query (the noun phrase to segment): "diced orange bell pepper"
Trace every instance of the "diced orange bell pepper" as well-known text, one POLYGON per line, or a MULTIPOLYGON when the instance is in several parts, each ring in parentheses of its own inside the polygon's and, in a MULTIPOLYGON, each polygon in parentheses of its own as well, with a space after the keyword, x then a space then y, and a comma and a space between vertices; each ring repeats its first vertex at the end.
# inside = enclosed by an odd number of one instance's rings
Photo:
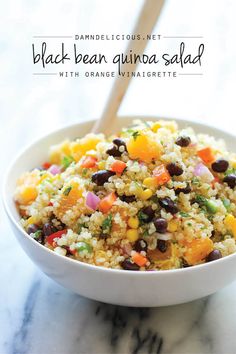
POLYGON ((126 167, 126 163, 122 161, 116 160, 111 164, 110 169, 110 170, 116 173, 121 174, 122 174, 124 170, 126 167))
POLYGON ((204 259, 205 259, 208 254, 213 250, 213 243, 211 239, 207 238, 203 238, 201 239, 195 239, 191 242, 186 244, 186 251, 184 255, 184 257, 189 265, 194 265, 200 262, 204 259))
POLYGON ((207 147, 202 149, 197 152, 198 156, 201 158, 204 163, 208 164, 212 163, 215 159, 214 155, 210 147, 207 147))
POLYGON ((97 162, 97 159, 94 157, 90 156, 86 156, 83 160, 81 164, 81 167, 86 168, 91 168, 95 166, 97 162))
POLYGON ((131 257, 134 263, 141 267, 145 265, 147 262, 148 261, 146 257, 137 252, 135 252, 131 257))
POLYGON ((116 194, 113 192, 109 194, 100 201, 99 206, 99 210, 104 213, 107 213, 112 207, 117 198, 116 194))
POLYGON ((161 165, 156 167, 153 171, 153 176, 154 176, 156 181, 158 185, 162 185, 168 182, 171 178, 167 169, 166 169, 164 164, 161 165))

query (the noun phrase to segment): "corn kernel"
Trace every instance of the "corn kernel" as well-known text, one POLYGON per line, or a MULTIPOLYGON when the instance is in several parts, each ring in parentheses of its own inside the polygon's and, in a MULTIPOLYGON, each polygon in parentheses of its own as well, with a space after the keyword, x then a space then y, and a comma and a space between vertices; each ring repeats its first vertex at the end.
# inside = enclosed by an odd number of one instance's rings
POLYGON ((130 242, 134 242, 138 240, 139 235, 138 234, 138 230, 136 229, 129 229, 126 234, 128 239, 130 242))
POLYGON ((139 221, 137 217, 130 217, 128 220, 128 226, 133 229, 137 229, 139 226, 139 221))
POLYGON ((161 125, 160 124, 156 122, 156 123, 153 124, 152 128, 151 128, 154 133, 156 133, 159 129, 160 127, 161 129, 161 125))
POLYGON ((104 170, 106 165, 106 162, 104 161, 100 161, 99 163, 98 161, 98 165, 97 163, 99 170, 104 170))
POLYGON ((147 200, 153 195, 153 191, 152 193, 151 189, 147 189, 145 190, 141 193, 140 198, 142 200, 147 200))
POLYGON ((236 240, 236 218, 231 214, 229 214, 225 217, 224 222, 224 223, 227 229, 230 229, 228 230, 232 231, 234 237, 236 240))
POLYGON ((175 232, 177 230, 178 226, 177 222, 174 220, 170 220, 168 223, 167 231, 168 230, 170 232, 175 232))
POLYGON ((156 179, 152 177, 148 177, 143 180, 143 185, 144 185, 149 188, 155 188, 157 186, 156 179))

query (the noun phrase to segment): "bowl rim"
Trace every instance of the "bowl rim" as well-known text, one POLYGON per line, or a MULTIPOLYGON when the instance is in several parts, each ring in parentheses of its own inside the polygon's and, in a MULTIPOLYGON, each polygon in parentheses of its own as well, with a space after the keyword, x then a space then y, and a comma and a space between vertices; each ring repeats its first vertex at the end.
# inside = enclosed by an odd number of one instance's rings
MULTIPOLYGON (((181 268, 166 270, 135 271, 131 271, 122 269, 108 268, 101 266, 94 265, 60 255, 43 245, 39 243, 31 237, 26 232, 12 214, 7 201, 7 185, 8 177, 10 176, 14 166, 21 157, 32 147, 40 143, 51 136, 59 134, 65 130, 80 126, 94 123, 97 119, 89 119, 87 120, 83 120, 78 123, 68 124, 38 138, 29 143, 18 152, 15 157, 10 163, 5 173, 4 174, 2 188, 3 206, 8 217, 17 230, 25 237, 36 246, 40 247, 44 252, 48 252, 50 256, 59 257, 66 262, 68 262, 86 269, 98 272, 106 272, 120 275, 125 274, 134 277, 145 275, 150 277, 163 276, 164 274, 168 277, 174 274, 182 274, 190 272, 196 272, 202 269, 211 267, 215 264, 219 264, 236 257, 236 252, 225 257, 223 257, 213 262, 203 263, 185 268, 181 268)), ((176 121, 191 127, 191 123, 195 126, 202 126, 214 131, 220 135, 223 134, 228 135, 235 140, 236 136, 222 129, 200 122, 179 118, 163 117, 152 115, 121 115, 116 118, 120 120, 131 119, 152 120, 154 119, 172 121, 176 121)))

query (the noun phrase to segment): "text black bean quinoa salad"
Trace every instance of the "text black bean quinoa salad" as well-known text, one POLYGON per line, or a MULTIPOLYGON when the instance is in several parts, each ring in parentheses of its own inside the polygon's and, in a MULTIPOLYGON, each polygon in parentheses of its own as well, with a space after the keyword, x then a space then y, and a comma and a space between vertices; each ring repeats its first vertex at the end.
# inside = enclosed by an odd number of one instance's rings
POLYGON ((163 270, 187 267, 215 260, 235 252, 236 226, 236 155, 228 152, 223 142, 205 134, 195 134, 191 127, 180 131, 175 121, 159 121, 151 122, 135 121, 132 126, 125 128, 118 134, 105 138, 103 134, 90 134, 72 141, 66 140, 60 144, 51 147, 48 159, 43 165, 23 174, 18 180, 15 195, 15 199, 22 217, 21 222, 27 233, 35 240, 61 255, 94 265, 135 271, 142 270, 163 270))

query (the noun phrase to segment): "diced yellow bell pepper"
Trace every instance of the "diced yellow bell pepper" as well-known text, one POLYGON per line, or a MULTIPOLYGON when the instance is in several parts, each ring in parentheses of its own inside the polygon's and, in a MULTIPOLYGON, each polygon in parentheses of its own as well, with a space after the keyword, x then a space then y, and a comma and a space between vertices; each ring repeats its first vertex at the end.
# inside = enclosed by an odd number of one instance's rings
POLYGON ((224 223, 227 229, 232 232, 235 239, 236 239, 236 218, 231 214, 229 214, 225 217, 224 222, 224 223))

